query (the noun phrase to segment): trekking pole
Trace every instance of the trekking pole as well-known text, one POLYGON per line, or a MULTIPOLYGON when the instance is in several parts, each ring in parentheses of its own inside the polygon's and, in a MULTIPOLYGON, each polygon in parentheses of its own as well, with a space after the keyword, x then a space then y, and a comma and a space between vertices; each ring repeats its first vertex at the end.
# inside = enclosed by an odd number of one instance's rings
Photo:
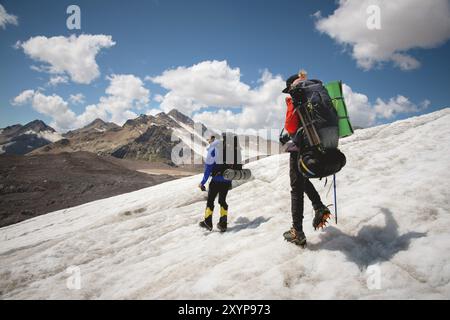
POLYGON ((337 206, 336 188, 336 176, 334 173, 333 178, 334 195, 334 199, 335 215, 335 221, 336 225, 338 223, 337 206))

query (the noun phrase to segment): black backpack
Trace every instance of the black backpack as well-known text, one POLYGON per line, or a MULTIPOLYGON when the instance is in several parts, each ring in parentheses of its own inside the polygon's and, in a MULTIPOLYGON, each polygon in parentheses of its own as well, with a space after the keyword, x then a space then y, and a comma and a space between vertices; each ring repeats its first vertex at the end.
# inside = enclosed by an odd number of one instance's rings
POLYGON ((289 91, 296 109, 299 114, 302 126, 297 133, 293 140, 300 147, 300 153, 298 164, 300 172, 307 178, 322 178, 336 173, 342 169, 346 163, 345 155, 338 149, 339 133, 338 123, 339 119, 337 112, 327 91, 320 80, 305 80, 292 87, 289 91))
POLYGON ((222 133, 222 139, 217 147, 216 162, 212 174, 214 176, 219 175, 223 175, 227 169, 238 170, 242 170, 242 159, 241 150, 237 134, 229 133, 222 133))

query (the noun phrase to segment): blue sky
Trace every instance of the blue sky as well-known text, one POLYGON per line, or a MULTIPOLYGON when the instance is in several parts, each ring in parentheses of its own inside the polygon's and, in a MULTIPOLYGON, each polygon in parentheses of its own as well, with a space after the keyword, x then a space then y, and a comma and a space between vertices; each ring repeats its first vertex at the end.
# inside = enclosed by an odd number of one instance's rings
MULTIPOLYGON (((49 1, 1 0, 0 3, 8 13, 18 17, 18 25, 10 24, 0 29, 0 127, 18 123, 24 123, 39 118, 51 124, 52 118, 35 110, 31 105, 13 106, 10 102, 24 90, 40 88, 45 95, 55 94, 66 100, 72 94, 82 93, 85 97, 85 103, 69 106, 76 115, 83 113, 86 105, 97 103, 110 82, 106 77, 113 74, 131 74, 141 79, 150 93, 150 99, 145 108, 158 108, 160 103, 152 99, 158 94, 165 95, 168 90, 151 81, 143 81, 146 76, 154 77, 160 75, 166 70, 183 66, 188 67, 206 61, 227 61, 229 68, 240 68, 240 81, 255 89, 264 69, 268 70, 273 76, 280 75, 285 78, 305 67, 310 77, 326 81, 341 79, 354 91, 366 95, 373 106, 378 98, 386 102, 390 99, 399 95, 405 96, 412 104, 419 105, 427 99, 431 104, 414 114, 427 113, 449 105, 450 67, 448 61, 450 54, 450 44, 445 39, 433 48, 414 48, 406 51, 420 62, 420 67, 410 70, 402 70, 386 60, 368 70, 359 67, 351 53, 352 48, 338 43, 327 34, 319 32, 315 25, 317 18, 311 16, 319 10, 323 18, 333 14, 339 4, 332 1, 258 1, 254 0, 232 1, 215 0, 205 1, 146 1, 140 0, 118 1, 49 1), (73 34, 110 35, 116 44, 109 48, 101 49, 96 58, 101 75, 88 84, 82 84, 72 81, 54 86, 48 86, 49 74, 32 70, 31 66, 43 63, 31 58, 21 49, 15 49, 14 44, 18 41, 24 42, 33 37, 69 36, 73 34), (71 4, 77 4, 81 9, 81 30, 67 30, 66 25, 66 8, 71 4)), ((412 114, 407 112, 388 119, 378 119, 377 123, 389 122, 412 114)), ((205 110, 213 112, 215 106, 204 106, 200 110, 192 110, 191 115, 205 110)), ((231 113, 239 113, 243 108, 232 108, 231 113)), ((133 111, 140 114, 141 109, 133 111)))

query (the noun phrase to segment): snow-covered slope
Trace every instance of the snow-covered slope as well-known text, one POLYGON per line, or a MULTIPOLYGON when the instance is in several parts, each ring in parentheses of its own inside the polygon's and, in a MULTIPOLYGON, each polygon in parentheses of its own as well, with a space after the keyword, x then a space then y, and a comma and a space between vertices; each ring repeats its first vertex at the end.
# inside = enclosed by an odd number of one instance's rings
MULTIPOLYGON (((196 188, 201 176, 188 177, 131 193, 48 214, 0 230, 0 298, 207 298, 281 298, 292 299, 315 298, 323 299, 334 298, 368 299, 389 298, 450 298, 450 184, 450 108, 431 114, 356 132, 353 136, 342 140, 341 147, 348 157, 347 165, 338 176, 338 195, 339 223, 319 232, 312 231, 310 201, 305 202, 305 229, 308 239, 308 249, 303 250, 284 241, 281 234, 291 226, 287 154, 273 156, 250 164, 255 179, 233 188, 228 198, 231 224, 226 234, 204 232, 197 226, 205 205, 205 194, 196 188), (81 274, 81 290, 70 290, 65 286, 71 274, 66 271, 69 266, 79 266, 81 274)), ((323 188, 323 181, 314 181, 325 203, 332 203, 332 192, 327 196, 328 186, 323 188)))

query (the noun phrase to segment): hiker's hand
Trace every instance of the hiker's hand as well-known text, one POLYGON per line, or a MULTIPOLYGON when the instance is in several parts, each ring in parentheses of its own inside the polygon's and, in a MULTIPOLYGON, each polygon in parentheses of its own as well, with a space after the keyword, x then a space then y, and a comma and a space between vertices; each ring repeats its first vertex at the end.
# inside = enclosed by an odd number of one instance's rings
POLYGON ((289 134, 285 134, 279 137, 279 142, 282 144, 280 145, 284 145, 290 140, 292 139, 290 138, 289 134))
POLYGON ((206 191, 206 189, 204 185, 200 184, 199 185, 198 187, 202 190, 200 191, 206 191))

